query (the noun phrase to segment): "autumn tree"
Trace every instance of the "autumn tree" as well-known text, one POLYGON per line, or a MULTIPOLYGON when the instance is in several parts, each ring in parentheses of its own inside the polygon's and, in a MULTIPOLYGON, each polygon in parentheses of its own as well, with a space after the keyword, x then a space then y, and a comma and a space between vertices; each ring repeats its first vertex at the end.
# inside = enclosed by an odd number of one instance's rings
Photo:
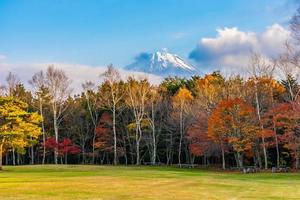
MULTIPOLYGON (((276 164, 279 168, 280 163, 279 140, 274 119, 277 114, 278 110, 276 109, 276 105, 281 97, 285 92, 285 87, 271 77, 270 75, 269 77, 265 76, 266 77, 261 77, 258 81, 258 87, 260 88, 261 104, 264 108, 264 112, 261 119, 263 130, 260 131, 260 134, 265 138, 266 146, 267 147, 271 146, 275 146, 276 150, 276 164)), ((253 83, 251 79, 247 83, 252 84, 253 83)))
POLYGON ((299 124, 300 120, 300 116, 299 113, 300 109, 299 105, 293 102, 289 102, 291 103, 283 103, 279 104, 272 110, 273 114, 272 117, 272 121, 278 130, 284 131, 282 135, 281 133, 280 139, 281 141, 287 149, 291 150, 291 154, 293 157, 295 161, 295 168, 297 169, 299 168, 300 160, 300 136, 299 131, 300 127, 299 124))
POLYGON ((122 81, 121 80, 119 72, 111 65, 109 65, 106 72, 102 75, 104 78, 105 83, 103 84, 104 88, 106 85, 108 90, 109 95, 106 95, 107 98, 105 100, 106 105, 109 107, 112 113, 112 122, 114 146, 114 160, 113 162, 115 166, 117 163, 117 142, 116 121, 116 112, 124 95, 124 85, 122 81))
POLYGON ((68 155, 75 155, 80 153, 81 151, 79 147, 73 143, 73 141, 69 138, 65 138, 60 142, 58 144, 58 155, 62 158, 64 158, 65 162, 63 163, 68 164, 68 155))
MULTIPOLYGON (((257 135, 257 127, 255 123, 255 112, 253 108, 245 102, 238 98, 221 101, 216 108, 212 113, 209 119, 208 128, 208 133, 212 138, 217 139, 220 144, 223 144, 224 141, 228 143, 233 149, 236 155, 236 159, 238 167, 243 167, 243 156, 246 151, 250 151, 257 135)), ((224 156, 223 154, 223 169, 224 167, 224 156)))
POLYGON ((147 102, 146 102, 149 96, 150 89, 150 85, 148 81, 145 79, 139 80, 133 79, 135 78, 130 77, 127 82, 126 90, 127 92, 127 103, 130 108, 131 108, 134 115, 135 131, 136 153, 136 164, 139 165, 140 163, 140 144, 142 137, 142 128, 141 124, 145 116, 145 107, 147 102))
POLYGON ((199 106, 207 112, 208 116, 216 106, 221 99, 223 99, 223 92, 225 85, 225 80, 219 72, 214 72, 211 74, 205 75, 203 78, 197 79, 195 84, 196 92, 196 100, 195 100, 198 105, 199 106))
POLYGON ((195 156, 203 156, 204 158, 204 164, 206 161, 206 156, 209 150, 212 149, 213 142, 212 142, 211 138, 208 137, 208 128, 207 124, 208 118, 207 113, 203 110, 197 112, 197 116, 195 122, 188 127, 187 132, 187 138, 189 141, 189 146, 191 153, 195 156))
MULTIPOLYGON (((61 123, 68 105, 66 103, 67 98, 68 98, 71 93, 70 84, 71 82, 63 70, 57 69, 52 65, 48 67, 46 74, 46 81, 45 79, 46 86, 49 92, 51 100, 50 101, 52 109, 53 119, 53 125, 55 136, 56 141, 58 144, 59 136, 59 127, 61 123)), ((58 149, 56 148, 54 155, 54 161, 56 165, 58 162, 58 149)))
POLYGON ((41 132, 39 125, 42 120, 41 116, 36 113, 31 113, 27 112, 28 105, 21 101, 11 97, 0 97, 0 114, 1 118, 0 119, 0 169, 2 169, 2 155, 4 151, 9 149, 13 147, 20 153, 24 153, 24 148, 31 145, 32 141, 37 139, 41 132))
MULTIPOLYGON (((257 118, 260 129, 263 153, 264 157, 264 165, 266 170, 268 167, 268 161, 267 148, 264 134, 264 129, 262 120, 263 110, 262 99, 264 96, 264 94, 262 90, 262 87, 259 87, 260 80, 266 77, 271 78, 272 78, 272 74, 274 70, 275 65, 271 62, 269 61, 261 55, 256 53, 253 53, 250 60, 249 70, 252 77, 251 78, 251 82, 253 83, 254 99, 256 111, 257 118)), ((268 94, 271 91, 267 91, 268 94)))
POLYGON ((61 163, 63 163, 62 159, 63 157, 65 161, 64 162, 66 165, 68 162, 68 155, 71 154, 77 154, 81 152, 80 148, 76 145, 74 144, 70 138, 64 138, 63 140, 56 142, 56 141, 55 137, 48 137, 45 142, 45 146, 44 148, 52 153, 54 153, 57 148, 58 152, 58 155, 61 159, 61 163))
POLYGON ((98 151, 103 153, 101 160, 101 163, 103 163, 103 161, 107 153, 110 153, 114 151, 113 146, 113 141, 112 118, 108 112, 104 112, 101 116, 99 122, 99 123, 96 129, 96 132, 95 149, 98 151))
POLYGON ((179 141, 178 158, 178 162, 180 166, 181 164, 181 160, 182 144, 184 136, 185 130, 185 122, 187 114, 190 112, 190 105, 192 102, 193 98, 192 94, 188 89, 184 88, 180 88, 176 94, 174 96, 172 100, 173 105, 175 112, 175 114, 179 114, 179 129, 180 136, 179 141))
MULTIPOLYGON (((16 98, 26 103, 31 103, 31 101, 32 97, 30 92, 26 90, 24 86, 17 75, 12 73, 13 72, 9 72, 8 76, 6 78, 6 85, 4 85, 4 87, 6 91, 5 96, 16 98)), ((16 163, 16 153, 19 153, 14 151, 17 149, 13 146, 12 147, 12 152, 11 150, 12 157, 12 161, 14 166, 16 163)), ((32 144, 30 151, 31 149, 31 161, 33 164, 34 157, 33 150, 33 146, 32 144)))
POLYGON ((209 118, 208 123, 208 137, 220 146, 222 159, 222 169, 226 169, 225 157, 225 153, 227 145, 228 140, 226 132, 227 131, 225 125, 223 117, 223 108, 220 106, 213 111, 209 118))

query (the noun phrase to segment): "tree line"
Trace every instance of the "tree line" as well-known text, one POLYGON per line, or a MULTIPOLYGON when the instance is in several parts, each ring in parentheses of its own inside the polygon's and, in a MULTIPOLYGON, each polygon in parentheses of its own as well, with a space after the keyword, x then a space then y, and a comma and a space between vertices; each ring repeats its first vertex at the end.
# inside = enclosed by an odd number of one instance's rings
POLYGON ((300 9, 291 20, 292 40, 283 45, 283 53, 271 60, 257 53, 251 55, 247 76, 243 77, 238 74, 226 77, 217 71, 203 76, 194 76, 188 79, 176 77, 165 78, 159 85, 153 85, 145 78, 130 77, 126 80, 121 79, 118 70, 111 65, 107 67, 106 72, 100 75, 103 80, 99 85, 88 81, 82 84, 82 93, 73 95, 71 81, 63 70, 50 66, 47 70, 35 73, 29 81, 32 89, 27 89, 15 74, 9 73, 5 85, 0 88, 0 167, 3 159, 5 164, 43 164, 47 163, 116 164, 168 164, 196 164, 220 166, 224 169, 233 166, 241 167, 251 165, 266 169, 272 166, 291 166, 299 169, 300 149, 300 110, 298 74, 300 69, 298 45, 300 41, 300 9))

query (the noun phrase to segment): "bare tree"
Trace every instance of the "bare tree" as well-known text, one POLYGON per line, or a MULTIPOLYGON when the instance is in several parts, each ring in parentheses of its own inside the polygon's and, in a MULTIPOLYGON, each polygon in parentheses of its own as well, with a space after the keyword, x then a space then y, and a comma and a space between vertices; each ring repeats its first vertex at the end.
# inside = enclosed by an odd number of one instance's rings
POLYGON ((5 92, 5 86, 4 85, 0 85, 0 96, 4 96, 5 92))
POLYGON ((9 72, 8 76, 6 77, 7 87, 6 85, 7 96, 13 96, 11 97, 15 96, 14 92, 17 86, 21 83, 19 77, 11 72, 9 72))
POLYGON ((296 12, 292 18, 290 22, 290 27, 292 32, 292 36, 296 41, 297 42, 299 43, 300 41, 300 7, 299 7, 296 12))
POLYGON ((104 78, 105 83, 107 83, 109 87, 109 92, 110 94, 108 100, 107 98, 107 103, 112 112, 113 128, 114 148, 114 160, 113 162, 115 166, 117 163, 117 142, 116 123, 116 112, 120 102, 122 99, 124 95, 124 88, 122 87, 120 75, 118 71, 112 66, 114 65, 109 65, 106 71, 102 75, 104 78))
POLYGON ((287 41, 285 44, 285 51, 281 54, 279 56, 275 61, 276 62, 276 66, 280 69, 282 76, 283 74, 283 79, 285 79, 287 83, 287 89, 289 93, 290 97, 290 101, 295 101, 299 98, 300 90, 294 91, 290 78, 291 77, 298 79, 300 75, 300 68, 299 57, 296 52, 296 50, 291 43, 287 41))
MULTIPOLYGON (((55 135, 55 139, 57 144, 58 143, 59 131, 59 127, 62 120, 64 116, 64 114, 67 108, 67 104, 65 103, 67 99, 70 95, 72 91, 70 87, 71 82, 63 70, 57 69, 52 65, 50 65, 47 70, 46 75, 46 87, 48 88, 51 99, 52 108, 53 116, 53 124, 55 135)), ((54 161, 56 165, 58 162, 58 150, 56 146, 54 154, 54 161)))

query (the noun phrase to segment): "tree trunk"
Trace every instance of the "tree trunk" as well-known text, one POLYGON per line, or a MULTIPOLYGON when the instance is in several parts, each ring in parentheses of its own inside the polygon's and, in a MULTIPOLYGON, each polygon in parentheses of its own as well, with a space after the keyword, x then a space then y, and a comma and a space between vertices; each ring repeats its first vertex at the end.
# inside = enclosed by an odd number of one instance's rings
POLYGON ((114 105, 113 108, 113 129, 114 145, 114 162, 113 160, 114 165, 117 165, 117 142, 116 127, 116 110, 114 105))
POLYGON ((191 155, 191 164, 193 165, 195 162, 195 156, 193 155, 191 155))
POLYGON ((131 142, 129 134, 127 130, 125 130, 126 136, 126 138, 128 142, 129 150, 130 160, 130 164, 134 164, 134 155, 133 151, 134 153, 134 148, 131 142))
POLYGON ((154 106, 152 101, 152 138, 153 148, 152 161, 151 161, 153 165, 155 164, 156 160, 156 136, 155 123, 154 110, 154 106))
POLYGON ((34 146, 31 146, 30 151, 31 149, 31 164, 34 165, 34 146))
MULTIPOLYGON (((260 127, 260 130, 263 131, 263 125, 261 121, 260 106, 258 96, 258 90, 256 80, 254 85, 255 87, 255 94, 256 108, 258 119, 260 127)), ((264 159, 265 169, 269 168, 268 167, 268 162, 266 146, 265 141, 264 135, 263 134, 261 135, 262 141, 262 145, 263 149, 264 159)))
POLYGON ((123 145, 124 151, 125 165, 128 165, 128 158, 126 144, 126 136, 122 135, 123 145))
POLYGON ((243 161, 242 156, 238 151, 237 154, 238 167, 242 168, 243 166, 243 161))
POLYGON ((12 157, 13 165, 16 165, 15 152, 15 148, 13 146, 12 153, 12 157))
POLYGON ((178 156, 178 163, 181 168, 181 151, 182 147, 183 131, 183 121, 182 123, 183 119, 183 112, 181 107, 180 114, 180 139, 179 143, 178 156))
POLYGON ((170 141, 170 144, 168 146, 169 151, 167 153, 167 165, 169 165, 173 163, 173 152, 174 154, 173 149, 173 134, 171 131, 170 135, 170 139, 169 137, 170 141))
POLYGON ((277 160, 276 158, 277 162, 276 165, 278 169, 280 166, 280 154, 279 150, 278 137, 275 131, 275 136, 276 146, 276 150, 277 160))
POLYGON ((268 169, 268 163, 267 152, 265 144, 265 140, 264 136, 262 136, 263 150, 264 157, 264 161, 265 169, 268 169))
POLYGON ((140 141, 139 134, 140 136, 139 129, 140 129, 139 126, 140 126, 139 121, 136 125, 136 165, 140 165, 140 154, 139 149, 140 151, 139 147, 140 149, 140 141))
POLYGON ((95 117, 93 114, 89 99, 88 93, 86 93, 86 96, 88 108, 90 114, 94 127, 93 133, 92 148, 92 164, 95 164, 95 142, 96 136, 97 120, 97 114, 95 117))
POLYGON ((299 156, 300 152, 297 151, 299 150, 296 150, 295 155, 295 167, 297 171, 299 168, 299 156))
POLYGON ((0 144, 0 170, 2 170, 2 162, 3 156, 2 158, 3 150, 3 144, 4 143, 0 144))
POLYGON ((140 161, 140 146, 139 137, 139 133, 138 124, 136 124, 135 134, 136 148, 136 165, 137 165, 141 164, 139 163, 140 161))
POLYGON ((225 152, 223 147, 221 147, 222 155, 222 169, 225 170, 226 169, 225 160, 225 152))
POLYGON ((153 166, 156 162, 156 141, 155 130, 155 126, 153 125, 152 129, 152 133, 153 145, 153 149, 152 162, 153 166))
MULTIPOLYGON (((274 119, 274 115, 273 117, 272 123, 273 125, 273 131, 275 135, 276 149, 276 165, 278 169, 280 165, 280 158, 279 145, 277 133, 276 127, 274 119)), ((275 108, 274 101, 274 97, 273 88, 271 85, 270 88, 271 98, 272 108, 275 108)))
MULTIPOLYGON (((30 148, 30 157, 31 155, 30 164, 33 165, 34 163, 34 147, 32 143, 32 146, 30 148)), ((30 136, 30 140, 32 140, 32 136, 30 136)))
POLYGON ((259 149, 259 143, 255 149, 255 151, 258 163, 259 168, 262 168, 262 163, 260 153, 258 147, 259 149))
POLYGON ((58 131, 57 116, 56 109, 54 106, 53 111, 53 121, 55 136, 56 145, 54 151, 54 163, 57 164, 58 164, 58 131))
POLYGON ((8 165, 9 163, 9 156, 8 152, 6 152, 5 157, 5 165, 8 165))
POLYGON ((42 164, 45 164, 46 151, 45 140, 46 142, 45 127, 44 123, 43 108, 42 101, 40 98, 40 106, 39 104, 40 108, 40 114, 42 117, 43 118, 42 122, 41 126, 42 124, 42 129, 43 145, 43 151, 42 164))
POLYGON ((21 157, 21 155, 17 153, 16 155, 17 159, 17 165, 20 165, 21 163, 20 155, 21 157))
POLYGON ((86 161, 85 156, 85 147, 83 144, 81 150, 82 148, 82 164, 85 164, 85 159, 86 161))
POLYGON ((239 164, 238 157, 237 153, 234 153, 234 157, 236 162, 236 167, 239 168, 239 164))
POLYGON ((92 144, 92 164, 95 164, 95 146, 96 132, 96 125, 94 125, 93 137, 92 144))
POLYGON ((69 163, 67 162, 68 160, 68 154, 66 152, 65 157, 65 164, 69 163))

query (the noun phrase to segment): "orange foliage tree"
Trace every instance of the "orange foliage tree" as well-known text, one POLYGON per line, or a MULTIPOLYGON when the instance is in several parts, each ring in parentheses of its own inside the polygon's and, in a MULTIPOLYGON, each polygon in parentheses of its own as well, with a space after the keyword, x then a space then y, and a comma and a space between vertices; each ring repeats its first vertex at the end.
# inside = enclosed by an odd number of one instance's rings
POLYGON ((255 112, 253 107, 252 107, 242 100, 238 98, 233 99, 222 100, 218 105, 211 115, 208 121, 208 135, 221 146, 222 151, 223 163, 223 168, 225 168, 225 162, 224 147, 227 142, 231 146, 234 151, 236 155, 237 166, 242 168, 243 164, 243 157, 244 153, 251 150, 254 141, 257 136, 257 131, 258 127, 255 123, 255 112))

